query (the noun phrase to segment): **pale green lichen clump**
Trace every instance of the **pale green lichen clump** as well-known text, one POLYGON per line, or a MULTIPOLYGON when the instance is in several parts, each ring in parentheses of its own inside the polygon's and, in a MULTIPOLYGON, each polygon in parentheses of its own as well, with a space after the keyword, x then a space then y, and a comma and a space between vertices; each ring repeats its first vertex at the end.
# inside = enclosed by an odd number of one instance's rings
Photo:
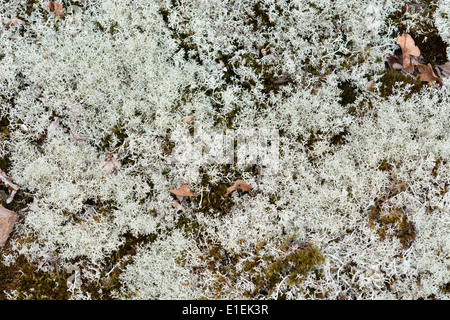
POLYGON ((443 87, 433 87, 384 69, 386 57, 397 49, 396 38, 405 31, 447 45, 447 58, 440 49, 426 51, 433 64, 449 58, 450 30, 449 1, 340 1, 270 0, 118 1, 62 1, 64 12, 58 18, 45 1, 19 0, 0 3, 1 20, 18 17, 23 23, 0 25, 0 166, 20 188, 13 203, 6 205, 20 216, 6 245, 0 249, 0 299, 237 299, 448 299, 450 240, 449 192, 450 123, 449 78, 444 78, 443 87), (167 190, 177 188, 186 183, 197 196, 181 201, 185 212, 171 206, 176 197, 167 190), (262 154, 249 130, 271 132, 262 154), (240 190, 227 194, 227 189, 240 178, 253 187, 251 192, 240 190), (237 157, 223 158, 220 148, 224 136, 237 157), (376 81, 373 90, 364 89, 371 78, 376 81), (113 157, 117 161, 113 171, 107 164, 113 157), (13 268, 22 270, 22 275, 10 276, 13 268))

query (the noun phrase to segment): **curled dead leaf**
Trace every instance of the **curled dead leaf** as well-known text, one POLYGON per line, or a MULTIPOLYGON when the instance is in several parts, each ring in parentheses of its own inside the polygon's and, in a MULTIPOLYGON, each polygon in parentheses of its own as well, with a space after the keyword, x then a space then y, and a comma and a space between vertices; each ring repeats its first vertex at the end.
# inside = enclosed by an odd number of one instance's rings
POLYGON ((219 67, 223 72, 227 72, 227 69, 224 62, 221 60, 219 60, 219 67))
POLYGON ((4 208, 0 203, 0 246, 3 246, 6 242, 12 230, 17 219, 17 218, 16 214, 12 211, 8 209, 4 208))
POLYGON ((420 73, 419 75, 421 80, 424 81, 428 82, 430 84, 435 81, 441 86, 442 86, 442 78, 436 76, 434 72, 433 71, 431 64, 428 64, 427 66, 420 64, 418 65, 418 69, 420 73))
POLYGON ((29 131, 28 125, 27 127, 25 124, 21 124, 20 127, 21 131, 25 133, 28 133, 29 131))
POLYGON ((11 177, 8 177, 4 171, 0 169, 0 179, 5 185, 8 188, 9 192, 9 196, 6 201, 7 204, 11 203, 13 200, 15 195, 20 188, 19 186, 13 183, 11 177))
POLYGON ((50 10, 54 12, 56 17, 59 19, 63 12, 63 5, 56 2, 51 1, 50 3, 49 1, 49 6, 50 10))
POLYGON ((173 199, 172 204, 177 211, 177 212, 181 210, 182 211, 185 213, 186 213, 186 211, 184 207, 182 206, 178 200, 174 200, 173 199))
POLYGON ((394 54, 389 56, 388 57, 387 62, 388 66, 391 70, 393 69, 397 70, 399 69, 403 69, 403 65, 402 64, 403 58, 402 54, 394 54))
POLYGON ((61 126, 60 121, 61 119, 59 117, 55 117, 54 121, 51 123, 47 129, 47 138, 50 138, 58 129, 62 128, 62 124, 61 126))
POLYGON ((197 196, 197 194, 192 193, 188 184, 184 184, 178 189, 173 189, 167 190, 170 192, 176 195, 176 196, 185 197, 197 196))
POLYGON ((267 55, 270 49, 270 44, 265 47, 266 48, 261 48, 261 53, 263 56, 267 55))
POLYGON ((251 196, 252 194, 251 189, 253 188, 249 185, 243 180, 239 180, 241 179, 237 180, 236 181, 234 185, 227 188, 226 196, 227 196, 232 192, 238 189, 243 190, 241 191, 246 191, 250 193, 251 196))
POLYGON ((85 138, 84 140, 77 132, 71 130, 70 133, 70 140, 74 142, 77 145, 81 144, 79 143, 83 143, 85 142, 85 138))
MULTIPOLYGON (((184 207, 181 206, 182 203, 187 204, 187 200, 189 196, 190 197, 199 196, 190 191, 190 186, 186 184, 182 184, 179 189, 169 189, 168 191, 175 195, 179 201, 181 208, 179 209, 176 206, 177 210, 183 210, 181 211, 185 212, 184 207)), ((173 202, 171 203, 175 206, 177 205, 173 202)), ((177 200, 173 200, 177 202, 179 202, 177 200)))
POLYGON ((366 91, 372 91, 375 85, 375 80, 373 79, 369 81, 368 81, 366 85, 366 91))
POLYGON ((25 25, 25 22, 22 20, 16 17, 13 17, 10 21, 14 26, 19 25, 25 25))
POLYGON ((108 175, 117 175, 119 170, 121 166, 121 163, 118 159, 118 154, 116 153, 107 153, 105 156, 105 160, 100 162, 99 163, 100 166, 104 167, 104 173, 108 175))
POLYGON ((273 83, 279 85, 284 84, 290 80, 291 79, 291 75, 287 74, 283 74, 281 77, 273 80, 273 83))
POLYGON ((397 42, 397 44, 401 47, 403 55, 407 54, 418 57, 419 55, 420 57, 420 49, 416 46, 414 41, 410 35, 405 33, 398 37, 397 42))
POLYGON ((8 19, 6 18, 2 21, 5 26, 6 29, 9 29, 11 23, 13 26, 20 25, 25 25, 26 23, 22 20, 16 17, 12 17, 14 18, 8 19))
POLYGON ((191 124, 194 119, 194 117, 192 114, 191 116, 187 116, 182 119, 187 122, 189 124, 191 124))
POLYGON ((438 74, 439 77, 450 77, 450 61, 447 61, 446 63, 442 65, 438 65, 436 66, 436 70, 438 74))
POLYGON ((402 53, 402 63, 403 67, 407 72, 412 73, 414 72, 414 65, 418 63, 415 61, 414 57, 420 57, 420 50, 415 44, 414 40, 412 38, 409 34, 403 34, 397 38, 397 44, 401 47, 402 53))

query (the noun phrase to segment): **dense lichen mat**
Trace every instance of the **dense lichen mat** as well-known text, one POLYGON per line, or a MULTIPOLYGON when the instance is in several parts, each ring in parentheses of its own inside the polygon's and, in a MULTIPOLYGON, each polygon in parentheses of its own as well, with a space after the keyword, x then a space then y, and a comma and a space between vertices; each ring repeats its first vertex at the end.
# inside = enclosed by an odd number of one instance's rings
POLYGON ((450 48, 450 1, 282 0, 191 0, 121 1, 117 0, 67 1, 16 0, 0 2, 0 242, 0 299, 449 299, 450 259, 450 163, 450 48))

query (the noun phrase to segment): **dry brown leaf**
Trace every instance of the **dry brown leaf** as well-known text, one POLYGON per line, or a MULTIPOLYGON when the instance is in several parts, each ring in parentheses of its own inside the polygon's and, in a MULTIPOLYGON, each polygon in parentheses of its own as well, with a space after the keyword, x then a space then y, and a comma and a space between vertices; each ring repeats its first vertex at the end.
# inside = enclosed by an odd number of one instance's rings
POLYGON ((5 18, 4 20, 3 18, 3 24, 4 24, 6 29, 9 29, 11 23, 12 24, 15 26, 18 25, 25 25, 26 23, 22 20, 16 17, 14 17, 10 19, 5 18))
POLYGON ((396 70, 400 70, 404 68, 403 67, 402 65, 398 63, 394 63, 392 66, 392 69, 396 70))
POLYGON ((8 188, 9 192, 9 196, 6 201, 7 204, 11 203, 16 193, 20 188, 19 186, 13 183, 11 177, 8 177, 4 171, 0 169, 0 179, 5 185, 8 188))
POLYGON ((227 69, 224 62, 221 60, 219 60, 219 67, 223 72, 227 72, 227 69))
POLYGON ((450 63, 448 60, 446 63, 442 65, 438 65, 436 66, 436 70, 438 74, 439 77, 450 77, 450 63))
POLYGON ((83 143, 85 142, 85 138, 84 140, 77 132, 71 130, 70 133, 70 140, 74 142, 77 145, 81 144, 79 143, 83 143))
POLYGON ((178 189, 173 189, 167 190, 170 192, 176 195, 176 196, 185 197, 197 196, 197 194, 195 194, 190 191, 190 189, 189 185, 185 184, 184 184, 178 189))
POLYGON ((14 26, 19 25, 25 25, 25 22, 22 20, 16 17, 13 17, 10 21, 14 26))
POLYGON ((406 70, 404 69, 403 64, 403 55, 401 54, 393 54, 388 57, 387 62, 389 69, 393 70, 406 71, 412 74, 415 74, 414 67, 415 66, 419 64, 424 63, 424 59, 422 55, 418 57, 412 56, 410 56, 408 69, 406 70))
POLYGON ((412 61, 414 57, 419 57, 420 55, 420 51, 418 47, 416 46, 414 41, 410 35, 408 34, 403 34, 397 38, 397 44, 401 47, 403 58, 402 56, 403 60, 402 63, 403 67, 407 72, 412 73, 414 72, 414 61, 412 61))
POLYGON ((402 34, 397 40, 397 44, 401 47, 402 51, 402 54, 408 54, 416 57, 420 56, 420 49, 416 46, 414 41, 410 35, 408 34, 402 34))
POLYGON ((366 84, 366 91, 372 91, 375 85, 375 80, 373 79, 369 81, 366 84))
POLYGON ((184 207, 182 206, 178 200, 174 200, 173 199, 172 204, 177 211, 181 211, 180 210, 184 212, 185 214, 186 212, 186 211, 184 207))
POLYGON ((51 11, 55 12, 55 16, 59 19, 63 12, 63 5, 56 2, 51 1, 50 3, 49 1, 49 7, 51 11))
POLYGON ((105 156, 105 160, 100 162, 99 163, 100 166, 104 167, 104 173, 108 175, 117 175, 121 165, 120 161, 118 159, 118 154, 116 153, 107 153, 105 156))
POLYGON ((251 189, 253 188, 249 185, 243 180, 236 180, 235 184, 234 185, 227 188, 226 196, 228 195, 232 192, 238 189, 242 190, 243 191, 247 191, 252 195, 251 189))
POLYGON ((420 64, 418 65, 418 69, 420 73, 420 79, 429 83, 430 84, 435 81, 441 85, 442 87, 442 78, 436 76, 434 72, 433 71, 431 64, 428 64, 427 66, 420 64))
POLYGON ((25 124, 21 124, 20 127, 21 131, 25 133, 28 133, 29 131, 28 125, 27 127, 25 124))
MULTIPOLYGON (((403 65, 403 55, 401 54, 393 54, 388 57, 387 62, 389 69, 394 70, 395 70, 406 73, 406 70, 404 70, 403 65)), ((410 66, 408 70, 410 73, 414 72, 414 67, 412 66, 410 66)))
POLYGON ((267 55, 268 51, 269 53, 270 48, 270 44, 268 45, 264 48, 261 48, 261 53, 263 56, 267 55))
POLYGON ((184 120, 189 124, 191 124, 194 119, 194 116, 192 115, 190 116, 184 117, 183 120, 184 120))
POLYGON ((402 64, 403 58, 402 54, 393 54, 395 55, 390 55, 387 60, 388 67, 391 69, 396 69, 398 68, 393 66, 395 65, 400 65, 401 69, 403 68, 402 64))
POLYGON ((16 214, 12 211, 5 208, 0 204, 0 246, 3 246, 6 242, 13 228, 17 218, 16 214))
POLYGON ((404 58, 403 61, 403 69, 412 74, 413 72, 414 74, 414 66, 411 62, 411 58, 407 59, 409 58, 404 58))
POLYGON ((62 127, 62 125, 60 123, 60 119, 59 117, 55 117, 54 121, 50 124, 47 130, 47 138, 51 137, 55 131, 62 127))

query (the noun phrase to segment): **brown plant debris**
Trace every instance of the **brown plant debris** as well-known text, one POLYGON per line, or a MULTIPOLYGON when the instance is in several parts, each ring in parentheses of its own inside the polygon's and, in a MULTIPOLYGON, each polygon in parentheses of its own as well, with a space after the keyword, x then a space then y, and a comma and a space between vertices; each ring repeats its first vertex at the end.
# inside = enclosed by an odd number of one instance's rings
POLYGON ((9 192, 9 196, 6 201, 7 204, 11 203, 16 193, 20 188, 19 186, 13 183, 11 177, 8 177, 4 171, 0 169, 0 179, 5 185, 8 188, 9 192))
POLYGON ((390 69, 399 70, 403 69, 403 67, 402 62, 403 58, 402 54, 393 54, 395 55, 390 55, 387 60, 388 65, 390 69))
POLYGON ((62 120, 58 117, 55 117, 54 121, 51 123, 47 129, 47 138, 49 138, 59 129, 63 129, 63 128, 60 122, 62 120))
POLYGON ((176 196, 185 197, 197 196, 197 194, 192 193, 188 184, 184 184, 180 186, 179 189, 169 189, 168 191, 176 195, 176 196))
POLYGON ((408 184, 403 182, 398 181, 394 174, 393 178, 392 185, 384 190, 381 195, 374 200, 374 206, 371 207, 368 217, 370 228, 376 231, 381 241, 387 239, 392 240, 393 236, 398 239, 404 249, 409 248, 416 237, 416 229, 414 223, 410 221, 408 216, 407 211, 404 207, 391 205, 392 199, 398 194, 405 191, 408 187, 408 184))
POLYGON ((236 180, 235 184, 227 189, 226 195, 228 195, 232 192, 238 189, 243 190, 241 191, 246 191, 250 193, 251 196, 252 194, 252 190, 251 192, 252 187, 249 185, 243 180, 236 180))
POLYGON ((409 34, 402 34, 397 40, 397 44, 401 47, 402 53, 402 64, 404 69, 410 73, 414 73, 414 66, 417 62, 416 58, 420 56, 420 50, 415 44, 414 40, 412 38, 409 34))
POLYGON ((431 83, 436 81, 441 87, 442 85, 442 80, 439 76, 438 78, 433 71, 431 64, 428 64, 427 66, 420 64, 418 65, 418 69, 420 73, 420 77, 422 81, 427 81, 430 85, 431 83))
POLYGON ((393 54, 388 56, 386 63, 388 68, 392 70, 395 70, 405 75, 415 78, 419 75, 421 81, 427 82, 431 85, 433 82, 441 86, 443 85, 442 77, 450 77, 450 62, 446 62, 445 64, 436 66, 436 71, 438 75, 435 74, 431 65, 432 64, 425 65, 425 58, 421 55, 420 50, 416 45, 412 37, 408 34, 405 33, 398 37, 397 42, 401 49, 402 53, 393 54))
POLYGON ((11 23, 13 26, 20 25, 25 25, 25 21, 22 20, 16 17, 14 17, 10 19, 5 18, 4 20, 3 18, 3 24, 4 24, 6 29, 9 29, 11 23))
POLYGON ((173 207, 177 210, 177 212, 181 210, 182 211, 185 213, 186 213, 186 211, 184 207, 182 206, 178 200, 173 200, 172 203, 173 207))
POLYGON ((372 91, 374 88, 375 84, 375 80, 373 79, 369 81, 366 84, 366 91, 372 91))
POLYGON ((193 115, 189 116, 183 117, 183 119, 186 123, 191 124, 193 122, 194 118, 194 116, 193 115))
POLYGON ((448 61, 442 65, 437 65, 436 68, 437 73, 439 77, 450 77, 450 62, 448 61))
POLYGON ((61 16, 63 12, 63 8, 62 4, 56 3, 58 2, 49 2, 49 6, 50 10, 54 12, 56 17, 59 19, 61 16))
POLYGON ((16 214, 12 211, 8 209, 4 208, 0 203, 0 246, 3 246, 6 242, 13 228, 17 218, 16 214))
POLYGON ((74 142, 77 146, 78 145, 85 142, 85 139, 80 136, 77 132, 70 130, 70 140, 74 142))
POLYGON ((100 162, 99 163, 100 166, 104 167, 104 173, 108 175, 117 175, 119 170, 121 167, 121 163, 118 159, 118 154, 116 153, 107 153, 105 156, 105 160, 100 162))

